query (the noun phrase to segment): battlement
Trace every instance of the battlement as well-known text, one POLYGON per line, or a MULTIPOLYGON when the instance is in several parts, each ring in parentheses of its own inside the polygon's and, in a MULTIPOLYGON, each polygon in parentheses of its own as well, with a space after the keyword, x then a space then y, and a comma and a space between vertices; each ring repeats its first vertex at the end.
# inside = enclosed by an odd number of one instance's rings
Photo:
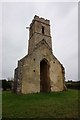
POLYGON ((33 20, 32 21, 31 25, 30 23, 30 28, 34 22, 37 21, 38 21, 45 24, 50 25, 50 20, 45 19, 36 15, 35 15, 33 20))

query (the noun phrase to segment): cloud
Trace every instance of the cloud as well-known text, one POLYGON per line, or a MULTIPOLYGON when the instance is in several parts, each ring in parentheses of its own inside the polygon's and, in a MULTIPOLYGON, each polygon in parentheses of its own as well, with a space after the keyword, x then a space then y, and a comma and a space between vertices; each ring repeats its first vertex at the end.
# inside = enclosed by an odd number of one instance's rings
POLYGON ((36 3, 38 2, 32 3, 34 2, 29 3, 21 2, 22 3, 16 2, 18 3, 12 2, 14 3, 7 2, 9 3, 3 3, 3 24, 2 22, 3 30, 3 57, 3 78, 12 77, 13 75, 14 68, 17 66, 17 61, 27 54, 28 50, 28 46, 29 32, 30 31, 26 30, 26 26, 29 26, 35 14, 40 15, 38 16, 43 17, 50 20, 51 28, 52 44, 53 48, 53 52, 65 67, 66 69, 66 73, 67 79, 78 79, 77 76, 77 55, 78 49, 77 51, 78 45, 78 38, 77 33, 78 33, 77 29, 78 29, 77 21, 78 17, 77 12, 78 14, 77 7, 78 9, 77 3, 73 3, 69 2, 65 3, 66 2, 58 2, 52 3, 48 2, 36 3))
MULTIPOLYGON (((0 56, 2 56, 2 7, 2 3, 0 3, 0 56)), ((0 59, 0 78, 2 78, 2 57, 0 59)))

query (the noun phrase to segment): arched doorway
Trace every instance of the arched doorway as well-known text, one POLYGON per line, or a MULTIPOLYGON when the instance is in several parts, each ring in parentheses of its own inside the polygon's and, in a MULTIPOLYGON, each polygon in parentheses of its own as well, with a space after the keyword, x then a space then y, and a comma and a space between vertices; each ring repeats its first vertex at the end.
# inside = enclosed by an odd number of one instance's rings
POLYGON ((51 90, 50 83, 49 70, 49 65, 47 60, 45 59, 43 59, 40 63, 40 92, 50 92, 51 90))

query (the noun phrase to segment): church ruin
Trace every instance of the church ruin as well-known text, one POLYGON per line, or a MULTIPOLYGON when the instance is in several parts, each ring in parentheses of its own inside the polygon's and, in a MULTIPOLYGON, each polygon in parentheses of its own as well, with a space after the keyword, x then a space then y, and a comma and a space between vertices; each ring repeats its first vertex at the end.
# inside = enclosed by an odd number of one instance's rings
POLYGON ((62 91, 64 90, 65 82, 65 71, 63 66, 55 56, 53 55, 52 50, 52 44, 50 30, 50 21, 48 20, 35 15, 34 18, 31 23, 29 29, 29 39, 28 54, 24 57, 18 61, 18 65, 16 69, 15 70, 14 79, 14 83, 13 90, 18 93, 23 93, 25 94, 30 93, 43 92, 58 91, 62 91))

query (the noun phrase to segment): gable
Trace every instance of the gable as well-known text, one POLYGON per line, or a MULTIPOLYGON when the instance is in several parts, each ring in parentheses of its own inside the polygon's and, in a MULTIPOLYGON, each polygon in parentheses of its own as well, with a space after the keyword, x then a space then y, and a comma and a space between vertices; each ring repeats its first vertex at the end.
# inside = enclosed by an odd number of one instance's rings
POLYGON ((47 40, 42 39, 44 40, 41 40, 37 45, 36 43, 35 49, 37 49, 43 45, 46 47, 47 47, 47 50, 48 48, 51 52, 52 50, 46 41, 47 40))

